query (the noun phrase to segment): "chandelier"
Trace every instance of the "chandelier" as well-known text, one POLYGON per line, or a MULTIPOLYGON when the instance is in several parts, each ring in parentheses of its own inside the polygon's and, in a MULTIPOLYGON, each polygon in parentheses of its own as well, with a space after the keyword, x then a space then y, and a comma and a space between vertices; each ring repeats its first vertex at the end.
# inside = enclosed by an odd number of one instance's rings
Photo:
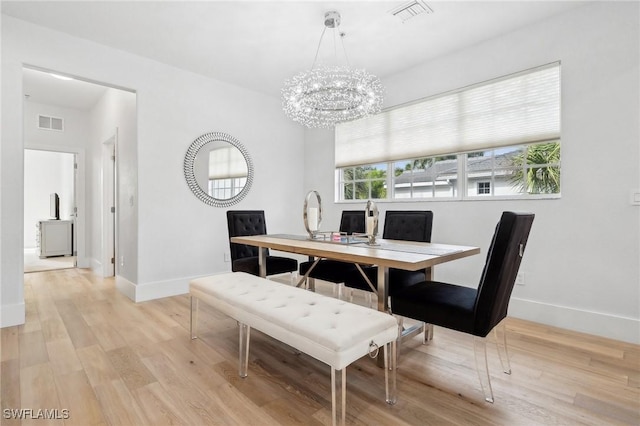
MULTIPOLYGON (((317 49, 313 64, 310 70, 301 72, 286 81, 282 90, 282 99, 284 112, 293 120, 310 128, 321 127, 331 127, 340 122, 355 120, 379 112, 382 106, 383 98, 383 88, 379 79, 375 76, 362 69, 354 69, 349 66, 343 42, 341 47, 345 53, 346 65, 326 65, 316 66, 319 50, 327 28, 334 29, 337 33, 340 23, 340 14, 334 10, 325 13, 324 27, 317 49)), ((339 33, 341 42, 345 33, 339 33)))

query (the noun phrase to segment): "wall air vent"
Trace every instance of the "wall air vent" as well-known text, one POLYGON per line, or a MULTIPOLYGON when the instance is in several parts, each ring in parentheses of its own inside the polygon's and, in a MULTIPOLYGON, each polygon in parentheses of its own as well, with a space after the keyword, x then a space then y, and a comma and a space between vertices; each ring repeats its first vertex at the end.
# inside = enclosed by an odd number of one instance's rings
POLYGON ((399 18, 403 23, 412 18, 419 15, 424 13, 429 14, 433 13, 433 9, 426 4, 423 0, 413 0, 389 11, 389 13, 399 18))
POLYGON ((48 116, 42 115, 38 115, 38 128, 45 130, 64 131, 64 119, 62 118, 48 116))

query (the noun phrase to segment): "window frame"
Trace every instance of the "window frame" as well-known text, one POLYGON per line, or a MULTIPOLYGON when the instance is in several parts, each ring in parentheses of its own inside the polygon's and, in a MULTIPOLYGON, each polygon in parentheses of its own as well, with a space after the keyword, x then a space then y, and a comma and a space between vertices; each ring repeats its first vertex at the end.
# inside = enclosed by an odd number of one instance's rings
POLYGON ((487 181, 480 181, 476 182, 476 193, 479 195, 493 195, 493 190, 494 186, 491 185, 491 180, 487 181))
MULTIPOLYGON (((562 176, 561 169, 562 157, 557 163, 529 164, 525 161, 522 166, 526 174, 527 169, 545 167, 558 167, 560 171, 560 191, 556 193, 535 193, 521 192, 516 194, 502 195, 495 195, 495 164, 491 167, 490 194, 483 194, 469 195, 469 175, 467 158, 468 154, 484 151, 469 151, 471 152, 452 153, 448 155, 456 155, 457 173, 457 181, 454 187, 454 195, 446 197, 438 196, 433 192, 431 197, 413 197, 414 180, 410 182, 411 192, 411 197, 403 198, 396 198, 395 171, 395 164, 402 162, 412 162, 423 158, 384 162, 370 165, 352 166, 335 169, 335 176, 336 190, 334 199, 336 203, 360 203, 367 200, 362 198, 343 199, 344 194, 342 189, 345 182, 341 177, 344 169, 385 164, 387 168, 386 177, 386 198, 371 198, 377 202, 407 202, 411 203, 420 202, 457 201, 483 201, 560 199, 562 195, 562 176)), ((558 142, 561 151, 561 139, 551 142, 547 141, 524 144, 517 144, 499 149, 521 147, 527 149, 532 146, 558 142)), ((496 149, 488 149, 483 152, 491 151, 496 149)), ((438 158, 436 157, 423 157, 427 158, 438 158)))

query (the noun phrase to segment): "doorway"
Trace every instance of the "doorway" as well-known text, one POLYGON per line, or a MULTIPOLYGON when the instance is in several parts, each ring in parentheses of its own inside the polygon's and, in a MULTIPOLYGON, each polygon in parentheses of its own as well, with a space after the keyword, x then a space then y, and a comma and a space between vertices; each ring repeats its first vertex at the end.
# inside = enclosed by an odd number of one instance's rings
MULTIPOLYGON (((75 154, 75 208, 67 217, 74 221, 73 234, 73 253, 77 268, 88 268, 102 276, 115 276, 124 263, 117 261, 123 239, 117 238, 120 227, 117 210, 118 194, 118 174, 117 163, 108 152, 124 147, 127 154, 135 151, 136 136, 135 91, 27 64, 23 66, 23 86, 24 92, 23 113, 24 117, 23 132, 24 149, 64 152, 75 154), (104 214, 106 208, 110 215, 104 214)), ((34 242, 38 218, 25 218, 25 244, 34 242)), ((30 195, 25 185, 25 203, 30 195)), ((61 198, 60 203, 67 201, 69 197, 61 198)), ((62 260, 48 257, 47 260, 62 260)))
POLYGON ((24 273, 73 268, 77 266, 77 236, 75 220, 77 208, 76 204, 77 154, 72 152, 61 152, 31 149, 24 149, 24 273))

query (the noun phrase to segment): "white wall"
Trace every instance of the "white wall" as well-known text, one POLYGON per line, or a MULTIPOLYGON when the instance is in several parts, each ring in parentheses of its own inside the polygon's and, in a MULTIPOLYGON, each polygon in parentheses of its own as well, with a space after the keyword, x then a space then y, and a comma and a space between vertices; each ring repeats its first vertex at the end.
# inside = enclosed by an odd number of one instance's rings
MULTIPOLYGON (((640 207, 630 205, 630 191, 640 187, 639 125, 639 6, 637 2, 606 2, 586 6, 548 20, 424 64, 384 80, 387 94, 385 105, 392 106, 558 60, 562 60, 562 199, 554 200, 381 203, 380 209, 429 209, 434 211, 433 241, 478 245, 485 254, 495 224, 503 210, 530 211, 536 214, 527 250, 521 268, 525 275, 525 285, 515 287, 510 306, 510 315, 579 331, 640 343, 640 207)), ((324 148, 333 145, 333 133, 308 131, 305 140, 305 189, 318 189, 325 199, 333 199, 334 172, 333 154, 324 148)), ((484 260, 483 255, 436 267, 436 279, 477 286, 484 260)), ((327 226, 337 226, 340 209, 365 206, 361 204, 328 204, 327 226)))
POLYGON ((103 144, 116 136, 118 148, 118 175, 119 187, 117 191, 119 198, 116 203, 118 211, 118 234, 117 238, 119 245, 118 256, 131 260, 117 269, 118 275, 129 282, 137 283, 137 238, 138 234, 137 219, 137 203, 130 203, 130 199, 137 200, 138 181, 137 163, 136 94, 126 91, 109 88, 90 112, 90 155, 89 166, 91 207, 89 214, 91 225, 91 255, 93 268, 102 270, 104 229, 103 216, 104 210, 110 207, 104 205, 103 183, 104 179, 103 144))
POLYGON ((22 262, 23 185, 22 78, 22 65, 27 64, 83 77, 87 79, 133 90, 137 96, 135 132, 136 144, 127 145, 127 151, 121 152, 119 190, 129 241, 123 241, 124 267, 133 273, 118 278, 118 287, 133 299, 142 300, 185 292, 192 277, 228 270, 231 266, 223 261, 223 254, 228 248, 225 210, 204 205, 190 192, 183 174, 184 155, 192 141, 202 134, 213 131, 226 132, 237 138, 246 146, 254 161, 255 182, 248 196, 235 209, 265 209, 270 232, 299 232, 303 231, 301 211, 304 194, 302 183, 303 131, 282 114, 279 99, 213 80, 2 15, 2 137, 0 178, 2 215, 1 245, 2 327, 24 322, 24 308, 22 262))

